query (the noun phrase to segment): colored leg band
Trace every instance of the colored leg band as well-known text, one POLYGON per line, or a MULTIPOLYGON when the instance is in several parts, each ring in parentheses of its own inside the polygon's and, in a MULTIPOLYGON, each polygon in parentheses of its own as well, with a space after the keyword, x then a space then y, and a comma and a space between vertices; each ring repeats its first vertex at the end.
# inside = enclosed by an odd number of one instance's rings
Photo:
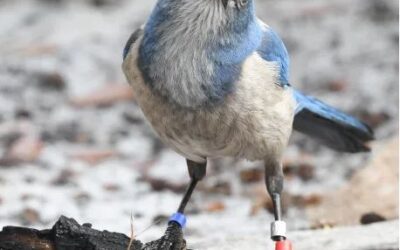
POLYGON ((286 238, 286 223, 283 221, 275 221, 271 223, 271 236, 274 237, 282 237, 286 238))
POLYGON ((181 213, 174 213, 170 218, 169 222, 175 222, 179 224, 181 228, 185 228, 187 220, 185 215, 181 213))

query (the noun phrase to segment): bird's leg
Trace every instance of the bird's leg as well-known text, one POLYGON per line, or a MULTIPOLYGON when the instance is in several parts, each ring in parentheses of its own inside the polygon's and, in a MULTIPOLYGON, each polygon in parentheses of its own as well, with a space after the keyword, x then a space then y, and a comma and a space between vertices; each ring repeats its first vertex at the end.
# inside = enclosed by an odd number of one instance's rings
POLYGON ((188 160, 187 159, 187 164, 189 173, 191 180, 189 185, 184 195, 177 212, 172 215, 169 221, 167 230, 162 238, 160 239, 146 244, 144 249, 149 250, 181 250, 186 249, 186 244, 183 238, 183 232, 182 230, 185 226, 186 222, 186 218, 184 214, 185 209, 187 205, 198 182, 203 179, 206 174, 206 162, 202 163, 198 163, 188 160))
POLYGON ((271 225, 271 239, 275 241, 282 241, 286 240, 286 225, 282 218, 281 195, 283 188, 284 179, 283 172, 282 168, 280 163, 267 161, 265 163, 265 179, 268 192, 271 198, 273 203, 273 207, 274 217, 275 221, 271 225))
POLYGON ((177 213, 183 214, 187 204, 190 199, 193 192, 198 182, 202 180, 205 177, 206 173, 206 162, 204 163, 198 163, 188 160, 187 161, 187 165, 191 181, 186 191, 179 207, 177 213))

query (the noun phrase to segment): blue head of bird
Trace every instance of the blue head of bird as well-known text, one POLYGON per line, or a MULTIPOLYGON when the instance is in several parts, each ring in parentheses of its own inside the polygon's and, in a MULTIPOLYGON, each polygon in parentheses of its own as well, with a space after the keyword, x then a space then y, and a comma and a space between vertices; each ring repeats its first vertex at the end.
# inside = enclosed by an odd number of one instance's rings
POLYGON ((196 108, 207 105, 213 105, 222 101, 224 97, 232 91, 235 80, 239 78, 242 61, 257 47, 261 40, 261 31, 254 13, 254 5, 253 0, 159 0, 156 5, 145 27, 144 34, 141 44, 139 55, 139 67, 143 73, 147 83, 153 90, 162 95, 168 100, 186 108, 196 108))

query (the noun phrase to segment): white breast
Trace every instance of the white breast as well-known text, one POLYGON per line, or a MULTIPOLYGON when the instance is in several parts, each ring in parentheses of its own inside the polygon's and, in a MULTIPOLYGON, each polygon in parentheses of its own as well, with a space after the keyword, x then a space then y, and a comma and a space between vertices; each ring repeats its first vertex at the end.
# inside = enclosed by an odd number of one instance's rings
POLYGON ((251 160, 260 160, 270 157, 281 157, 282 152, 286 146, 291 132, 295 105, 290 87, 285 89, 275 83, 278 76, 275 65, 264 60, 256 52, 244 62, 241 79, 236 83, 234 93, 228 96, 224 102, 215 108, 190 111, 173 104, 167 103, 164 98, 152 92, 144 82, 136 63, 140 39, 133 46, 123 65, 124 71, 129 82, 132 86, 138 103, 152 126, 163 142, 170 146, 185 157, 195 161, 204 161, 206 157, 226 156, 241 157, 251 160))

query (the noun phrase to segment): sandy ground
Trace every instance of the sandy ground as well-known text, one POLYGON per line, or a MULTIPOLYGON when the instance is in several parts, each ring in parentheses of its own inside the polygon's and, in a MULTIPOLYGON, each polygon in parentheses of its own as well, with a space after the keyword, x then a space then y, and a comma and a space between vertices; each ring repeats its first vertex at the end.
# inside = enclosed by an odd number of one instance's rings
MULTIPOLYGON (((188 179, 184 159, 162 145, 153 134, 131 96, 120 68, 123 47, 130 34, 146 20, 154 1, 124 0, 113 1, 1 0, 0 5, 0 157, 0 227, 11 224, 43 228, 52 224, 62 213, 81 222, 90 222, 97 228, 130 234, 130 218, 132 214, 136 237, 145 241, 160 236, 165 227, 165 218, 175 210, 180 200, 182 189, 188 179)), ((292 59, 291 84, 327 102, 364 119, 375 128, 378 142, 398 136, 398 2, 393 0, 325 0, 313 1, 284 0, 278 1, 257 1, 259 16, 278 31, 286 43, 292 59)), ((264 187, 260 173, 261 163, 223 159, 211 162, 208 177, 193 197, 186 234, 189 240, 204 241, 264 232, 267 238, 271 213, 265 212, 264 187)), ((355 170, 362 169, 374 154, 348 155, 335 153, 300 135, 295 133, 285 156, 287 174, 286 189, 292 198, 297 195, 304 200, 311 195, 318 197, 345 184, 355 170)), ((307 218, 304 207, 292 201, 288 207, 286 217, 291 229, 308 228, 315 223, 307 218)))

